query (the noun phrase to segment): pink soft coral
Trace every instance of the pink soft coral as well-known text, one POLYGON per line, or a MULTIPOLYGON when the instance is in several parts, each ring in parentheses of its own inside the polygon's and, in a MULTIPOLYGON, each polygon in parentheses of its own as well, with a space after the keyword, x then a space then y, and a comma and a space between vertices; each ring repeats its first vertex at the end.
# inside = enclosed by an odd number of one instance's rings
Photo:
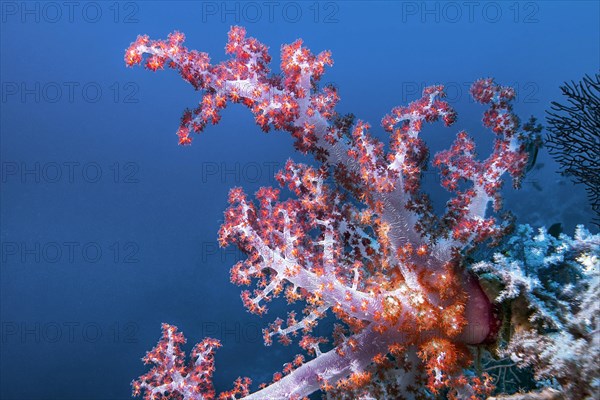
MULTIPOLYGON (((191 144, 192 134, 220 121, 219 113, 229 102, 242 103, 252 110, 258 125, 265 131, 273 128, 290 132, 299 151, 312 154, 322 165, 318 168, 289 161, 276 179, 298 197, 281 200, 279 189, 261 188, 252 202, 239 187, 232 190, 219 239, 221 245, 237 244, 249 257, 231 268, 231 281, 240 285, 256 284, 257 289, 242 292, 243 303, 250 312, 263 315, 270 299, 283 293, 289 302, 304 301, 306 305, 302 319, 290 312, 285 322, 279 318, 263 331, 267 346, 277 337, 285 345, 302 331, 300 345, 315 358, 306 362, 300 356, 273 377, 275 381, 248 395, 248 381, 238 381, 238 389, 223 396, 244 396, 249 399, 299 398, 323 388, 338 397, 409 397, 451 387, 450 396, 475 397, 490 394, 491 388, 488 377, 466 377, 461 370, 471 362, 465 344, 480 344, 494 334, 497 322, 490 303, 476 280, 464 270, 461 253, 482 242, 498 240, 510 227, 489 215, 488 204, 497 212, 501 207, 499 192, 505 171, 518 183, 528 159, 521 140, 526 136, 510 106, 514 91, 485 78, 474 83, 471 90, 474 100, 489 106, 482 121, 497 136, 492 154, 484 162, 475 160, 475 143, 462 131, 450 149, 436 155, 433 164, 441 169, 442 185, 454 194, 441 218, 434 214, 429 199, 421 190, 421 176, 429 155, 420 134, 424 123, 442 120, 447 127, 457 119, 454 110, 444 100, 443 86, 426 87, 422 97, 406 107, 397 107, 381 121, 391 138, 389 148, 369 134, 370 125, 334 111, 339 95, 334 87, 317 88, 325 67, 333 63, 328 51, 315 56, 298 41, 282 47, 281 75, 270 75, 267 47, 253 38, 247 38, 244 28, 232 27, 226 49, 231 59, 212 65, 207 54, 185 49, 183 33, 174 32, 167 41, 153 41, 142 35, 126 50, 125 61, 130 66, 141 63, 146 54, 146 67, 154 71, 167 66, 179 70, 183 78, 205 93, 197 109, 185 111, 178 133, 180 145, 191 144), (320 347, 327 339, 310 336, 312 329, 329 310, 342 322, 333 333, 333 350, 322 352, 320 347)), ((196 351, 194 364, 184 369, 181 354, 176 354, 173 372, 170 357, 153 357, 158 369, 134 382, 135 395, 145 389, 147 398, 209 398, 214 394, 209 380, 213 369, 212 360, 197 367, 196 351)), ((169 326, 158 348, 159 355, 183 339, 169 326)), ((209 340, 201 348, 211 356, 216 342, 209 340)))

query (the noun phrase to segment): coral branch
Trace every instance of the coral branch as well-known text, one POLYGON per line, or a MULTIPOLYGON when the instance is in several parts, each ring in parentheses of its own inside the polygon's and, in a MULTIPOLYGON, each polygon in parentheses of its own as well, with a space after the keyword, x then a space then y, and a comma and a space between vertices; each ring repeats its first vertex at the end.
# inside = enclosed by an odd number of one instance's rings
POLYGON ((212 375, 214 371, 214 351, 222 345, 218 340, 206 338, 195 346, 192 351, 189 364, 185 365, 185 354, 181 351, 180 346, 185 343, 184 335, 178 332, 176 327, 166 324, 162 324, 162 336, 156 347, 146 354, 143 360, 145 364, 152 364, 156 365, 149 372, 132 382, 133 392, 135 397, 145 390, 145 400, 151 400, 166 399, 176 395, 185 400, 192 399, 213 399, 215 395, 212 383, 212 375))
MULTIPOLYGON (((441 169, 442 184, 452 195, 442 216, 435 215, 428 197, 422 190, 421 179, 430 157, 423 136, 424 123, 442 121, 448 127, 456 121, 456 113, 444 99, 444 86, 425 87, 422 96, 405 107, 396 107, 381 120, 382 127, 390 136, 389 146, 372 135, 370 124, 336 112, 339 95, 335 86, 318 87, 325 67, 333 64, 329 51, 314 55, 298 40, 281 48, 281 74, 270 74, 267 46, 248 36, 243 28, 232 27, 226 49, 231 59, 212 65, 207 54, 184 48, 182 33, 175 32, 165 41, 153 41, 142 35, 124 53, 127 66, 144 63, 152 72, 167 66, 176 70, 203 95, 197 109, 185 111, 177 134, 181 145, 191 144, 192 134, 220 121, 220 111, 231 102, 248 106, 261 130, 280 129, 291 134, 299 151, 312 155, 319 167, 288 161, 276 177, 281 188, 260 188, 251 200, 240 187, 232 189, 218 239, 221 246, 237 245, 248 257, 231 268, 231 282, 255 288, 241 293, 243 305, 252 313, 265 315, 268 301, 283 294, 289 303, 303 302, 302 318, 289 311, 286 321, 278 317, 263 332, 266 346, 276 338, 285 345, 300 335, 299 344, 312 359, 299 355, 274 376, 273 382, 250 394, 250 381, 239 379, 231 391, 222 393, 221 398, 301 398, 320 389, 337 398, 417 398, 447 391, 449 398, 480 398, 491 394, 490 376, 467 373, 472 357, 467 345, 478 345, 493 338, 499 324, 493 307, 471 272, 465 270, 464 255, 481 243, 496 242, 510 229, 510 222, 494 216, 501 208, 500 191, 504 174, 512 176, 517 187, 528 164, 526 145, 534 130, 522 127, 512 110, 513 89, 496 85, 490 78, 475 82, 470 92, 476 101, 488 106, 482 123, 495 134, 494 150, 486 160, 477 161, 474 141, 462 130, 451 148, 434 156, 433 165, 441 169), (314 328, 328 312, 339 321, 332 334, 333 350, 321 351, 328 338, 310 336, 314 328)), ((145 391, 147 398, 212 398, 212 352, 219 344, 207 338, 192 355, 193 362, 186 368, 178 346, 184 340, 174 327, 165 325, 161 341, 149 359, 158 366, 134 383, 134 395, 145 391)), ((518 281, 518 285, 526 285, 526 277, 518 281)))

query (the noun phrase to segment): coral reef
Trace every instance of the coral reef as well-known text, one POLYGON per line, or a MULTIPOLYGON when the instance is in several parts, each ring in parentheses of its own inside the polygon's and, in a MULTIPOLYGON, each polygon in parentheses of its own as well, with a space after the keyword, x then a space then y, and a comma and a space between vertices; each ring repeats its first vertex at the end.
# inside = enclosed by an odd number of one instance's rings
POLYGON ((558 239, 540 228, 536 235, 530 225, 520 227, 494 256, 493 260, 476 263, 472 267, 487 284, 488 291, 495 292, 495 301, 507 305, 511 320, 499 350, 500 355, 509 357, 521 368, 531 367, 540 386, 549 386, 570 399, 594 399, 600 390, 600 235, 592 235, 582 226, 578 226, 573 239, 561 233, 558 239))
MULTIPOLYGON (((282 188, 261 188, 252 200, 239 188, 232 189, 218 241, 222 246, 237 245, 248 257, 231 268, 231 282, 256 288, 242 291, 243 305, 252 313, 265 316, 269 300, 283 295, 289 303, 301 302, 305 307, 301 316, 290 310, 285 321, 278 318, 263 330, 265 344, 298 342, 305 353, 297 356, 252 394, 250 380, 239 378, 231 391, 221 393, 218 398, 275 399, 300 399, 320 390, 329 398, 423 398, 439 396, 472 399, 489 397, 494 388, 490 374, 475 372, 471 348, 496 342, 501 320, 474 273, 468 270, 465 256, 480 246, 499 243, 512 226, 510 216, 500 213, 503 175, 510 175, 517 188, 528 164, 528 148, 540 132, 533 123, 522 126, 512 111, 513 90, 488 79, 477 80, 470 89, 474 99, 487 107, 482 122, 496 136, 492 153, 483 162, 476 159, 475 142, 462 130, 449 150, 434 155, 432 165, 440 169, 441 183, 452 195, 442 215, 435 215, 430 199, 422 190, 421 177, 430 157, 421 133, 425 124, 442 120, 447 127, 456 121, 456 113, 444 99, 443 86, 426 87, 421 98, 404 107, 397 107, 382 119, 382 127, 390 136, 389 146, 370 135, 370 124, 336 112, 339 94, 333 86, 318 87, 325 67, 333 64, 329 51, 314 55, 299 41, 281 47, 281 75, 270 72, 267 46, 247 36, 244 28, 232 27, 225 50, 232 58, 214 65, 207 54, 184 48, 184 35, 176 31, 165 41, 154 41, 142 35, 125 51, 125 62, 130 66, 143 63, 152 71, 168 67, 178 70, 183 78, 204 94, 197 109, 185 111, 177 134, 181 145, 191 144, 193 134, 220 120, 219 112, 231 102, 248 106, 262 130, 278 129, 292 134, 297 150, 313 155, 318 167, 289 161, 276 177, 282 188), (314 327, 329 313, 339 321, 328 337, 313 337, 314 327)), ((216 397, 211 381, 217 340, 206 339, 194 348, 189 364, 179 348, 184 339, 174 326, 164 325, 160 342, 144 359, 155 367, 133 383, 134 392, 150 399, 208 399, 216 397)), ((551 316, 543 297, 545 289, 515 267, 505 276, 493 264, 477 264, 474 270, 488 272, 506 285, 497 301, 508 301, 520 294, 533 305, 532 326, 567 326, 567 322, 551 316)), ((534 363, 541 379, 552 372, 543 366, 551 355, 540 354, 534 363)), ((528 341, 513 339, 506 351, 524 355, 528 341)), ((558 296, 555 304, 568 308, 558 296)), ((529 356, 517 362, 529 365, 529 356)))

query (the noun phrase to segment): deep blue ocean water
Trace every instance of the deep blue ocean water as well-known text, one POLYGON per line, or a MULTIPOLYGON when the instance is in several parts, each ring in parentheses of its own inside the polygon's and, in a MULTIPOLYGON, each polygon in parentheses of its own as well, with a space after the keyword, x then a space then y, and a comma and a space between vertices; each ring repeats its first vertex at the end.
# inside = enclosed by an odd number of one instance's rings
MULTIPOLYGON (((477 78, 489 76, 518 90, 515 110, 523 119, 533 114, 542 120, 551 100, 561 100, 559 85, 600 69, 600 7, 594 1, 370 2, 24 2, 2 1, 0 37, 1 99, 1 306, 0 398, 8 400, 51 399, 127 399, 130 394, 130 381, 146 370, 139 359, 157 342, 161 321, 177 325, 192 344, 207 336, 219 337, 225 346, 217 352, 216 389, 226 390, 237 376, 251 376, 256 383, 267 380, 289 359, 290 350, 277 345, 264 349, 260 329, 276 317, 285 315, 277 303, 263 319, 246 313, 239 298, 240 289, 229 283, 229 267, 242 256, 233 249, 219 250, 216 239, 229 188, 240 185, 250 194, 261 186, 277 184, 271 175, 290 158, 311 161, 294 151, 289 134, 261 132, 247 108, 231 104, 223 113, 222 122, 195 138, 192 147, 178 147, 175 134, 183 108, 195 106, 201 97, 173 71, 152 72, 124 67, 123 52, 139 33, 162 39, 175 29, 187 34, 186 47, 208 52, 215 63, 225 58, 224 47, 230 25, 244 25, 250 35, 269 45, 275 71, 279 68, 279 46, 299 38, 315 53, 330 49, 335 63, 321 80, 338 86, 341 99, 337 109, 371 123, 375 136, 384 137, 378 122, 392 108, 416 99, 425 85, 444 83, 460 118, 453 127, 427 126, 423 135, 433 152, 448 147, 459 129, 466 129, 480 143, 480 154, 487 157, 492 135, 480 123, 483 107, 470 100, 467 87, 477 78)), ((577 223, 589 223, 592 215, 583 189, 556 173, 558 166, 542 148, 537 164, 519 192, 507 191, 505 207, 517 214, 518 222, 547 227, 559 221, 570 235, 577 223)), ((444 192, 436 187, 435 175, 427 175, 426 186, 442 205, 444 192)))

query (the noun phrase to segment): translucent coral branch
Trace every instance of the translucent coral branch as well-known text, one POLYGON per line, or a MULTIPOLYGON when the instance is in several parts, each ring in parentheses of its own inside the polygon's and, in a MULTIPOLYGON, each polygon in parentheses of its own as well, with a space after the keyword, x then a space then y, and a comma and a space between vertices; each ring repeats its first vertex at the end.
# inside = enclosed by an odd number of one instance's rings
POLYGON ((245 399, 250 400, 302 398, 318 390, 329 383, 334 383, 356 371, 362 371, 372 362, 372 358, 378 353, 387 352, 388 346, 399 339, 400 334, 383 337, 372 329, 367 328, 362 332, 354 337, 358 350, 352 350, 347 342, 335 348, 304 364, 285 377, 250 395, 245 399))
POLYGON ((143 359, 146 364, 155 364, 149 372, 132 382, 133 393, 135 397, 144 391, 146 400, 166 399, 176 395, 185 400, 209 400, 214 398, 215 394, 212 382, 212 375, 214 371, 214 351, 221 346, 218 340, 206 338, 195 346, 191 354, 190 362, 186 365, 185 360, 185 354, 181 351, 180 346, 185 343, 184 335, 178 332, 176 327, 166 324, 162 324, 162 336, 156 347, 146 354, 143 359))

